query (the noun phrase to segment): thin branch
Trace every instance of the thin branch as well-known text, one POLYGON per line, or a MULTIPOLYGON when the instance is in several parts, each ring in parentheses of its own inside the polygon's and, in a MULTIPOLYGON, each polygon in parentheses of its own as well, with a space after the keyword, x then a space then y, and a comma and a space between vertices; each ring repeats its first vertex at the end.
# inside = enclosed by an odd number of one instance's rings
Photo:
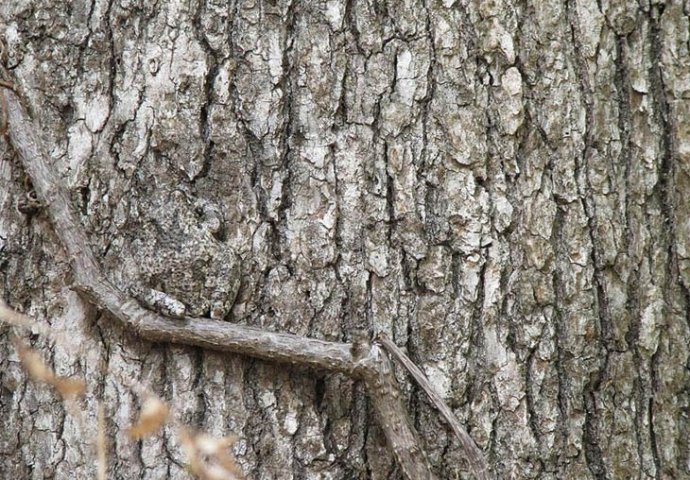
POLYGON ((345 373, 354 378, 364 380, 390 447, 404 475, 411 480, 436 479, 411 425, 384 352, 377 346, 370 346, 363 351, 364 355, 352 355, 363 350, 351 344, 329 342, 203 318, 172 319, 144 309, 137 302, 110 283, 102 272, 77 217, 73 212, 66 192, 52 169, 40 138, 40 127, 30 118, 14 89, 4 88, 0 85, 0 95, 7 120, 7 132, 10 142, 22 163, 40 200, 45 204, 48 215, 67 255, 73 272, 74 282, 73 288, 81 292, 96 306, 107 311, 146 340, 191 345, 255 357, 266 360, 345 373))
POLYGON ((445 402, 433 387, 424 374, 394 342, 382 335, 380 335, 374 340, 374 344, 379 344, 385 348, 387 352, 403 365, 412 376, 417 383, 426 393, 432 402, 449 424, 454 432, 467 456, 467 460, 477 479, 482 480, 489 480, 488 468, 484 460, 481 452, 467 432, 445 402))

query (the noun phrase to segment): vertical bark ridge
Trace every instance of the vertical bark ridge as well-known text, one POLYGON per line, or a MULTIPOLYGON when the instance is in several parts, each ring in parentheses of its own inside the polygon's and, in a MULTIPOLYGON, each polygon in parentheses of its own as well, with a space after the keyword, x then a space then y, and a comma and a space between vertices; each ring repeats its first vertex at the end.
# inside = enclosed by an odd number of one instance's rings
POLYGON ((585 419, 584 432, 585 454, 589 468, 595 479, 603 480, 608 476, 604 463, 600 446, 600 420, 597 413, 596 396, 607 369, 609 359, 610 327, 611 322, 608 304, 608 294, 603 273, 604 266, 600 249, 601 242, 598 237, 597 231, 599 227, 596 204, 593 198, 594 193, 589 175, 591 151, 594 139, 592 127, 593 117, 593 96, 586 61, 582 53, 578 15, 572 2, 568 1, 566 6, 572 42, 574 69, 577 75, 582 102, 585 113, 585 122, 583 136, 583 150, 576 161, 578 190, 587 220, 593 267, 594 282, 596 286, 596 314, 599 321, 597 340, 600 346, 598 356, 602 356, 595 370, 590 372, 584 389, 585 419))
MULTIPOLYGON (((649 424, 652 453, 657 475, 665 475, 675 470, 674 465, 669 465, 660 450, 660 439, 656 429, 659 422, 657 397, 666 393, 660 373, 664 350, 662 346, 667 342, 673 343, 674 339, 670 337, 671 326, 677 319, 675 314, 678 289, 676 282, 679 277, 675 233, 676 218, 674 212, 676 207, 675 192, 675 160, 673 140, 673 128, 665 83, 661 69, 662 59, 663 39, 660 24, 663 20, 665 7, 661 5, 650 8, 650 20, 649 37, 651 62, 649 68, 650 92, 654 101, 654 120, 659 130, 660 157, 658 165, 658 180, 654 188, 653 193, 663 219, 661 235, 659 241, 665 257, 665 271, 660 281, 663 285, 663 309, 666 327, 660 333, 660 347, 652 356, 650 362, 652 394, 649 407, 649 424)), ((684 307, 686 311, 690 306, 686 304, 684 307)))

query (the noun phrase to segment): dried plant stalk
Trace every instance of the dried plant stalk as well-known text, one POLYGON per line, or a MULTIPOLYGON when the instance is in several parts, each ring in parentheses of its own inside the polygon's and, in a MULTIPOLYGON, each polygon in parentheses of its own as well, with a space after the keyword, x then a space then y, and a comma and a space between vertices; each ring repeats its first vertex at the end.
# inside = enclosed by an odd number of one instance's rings
POLYGON ((64 399, 70 399, 85 394, 86 386, 83 380, 74 378, 62 377, 55 374, 43 361, 38 353, 25 344, 20 339, 15 339, 15 344, 20 360, 32 379, 37 382, 46 383, 53 387, 64 399))
POLYGON ((169 414, 169 409, 166 403, 153 396, 151 396, 144 401, 142 406, 139 418, 134 426, 129 429, 128 434, 132 439, 139 439, 153 435, 157 431, 161 428, 167 419, 169 414))

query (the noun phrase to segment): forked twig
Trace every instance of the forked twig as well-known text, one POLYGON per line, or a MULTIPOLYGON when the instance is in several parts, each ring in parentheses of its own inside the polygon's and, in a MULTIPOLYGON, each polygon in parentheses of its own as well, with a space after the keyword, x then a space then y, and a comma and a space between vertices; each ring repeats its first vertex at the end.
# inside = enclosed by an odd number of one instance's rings
POLYGON ((379 344, 385 348, 385 350, 404 366, 417 383, 426 393, 432 402, 449 424, 454 432, 467 456, 467 460, 477 479, 482 480, 488 480, 489 476, 488 469, 483 459, 483 455, 475 443, 445 402, 431 384, 419 367, 413 362, 409 358, 396 344, 386 337, 380 334, 374 339, 374 344, 379 344))
MULTIPOLYGON (((411 480, 436 478, 419 443, 416 433, 411 425, 385 352, 377 345, 364 344, 356 342, 352 344, 329 342, 203 318, 172 319, 142 308, 137 302, 110 283, 101 270, 82 227, 70 205, 67 194, 51 167, 39 134, 40 128, 29 116, 15 91, 3 83, 0 86, 1 103, 5 112, 8 137, 47 212, 72 267, 74 282, 73 288, 84 294, 94 305, 108 312, 146 340, 184 344, 240 354, 271 361, 340 372, 365 382, 375 411, 391 449, 405 477, 411 480)), ((472 464, 477 453, 462 443, 472 464)), ((1 66, 0 74, 8 75, 1 66)))

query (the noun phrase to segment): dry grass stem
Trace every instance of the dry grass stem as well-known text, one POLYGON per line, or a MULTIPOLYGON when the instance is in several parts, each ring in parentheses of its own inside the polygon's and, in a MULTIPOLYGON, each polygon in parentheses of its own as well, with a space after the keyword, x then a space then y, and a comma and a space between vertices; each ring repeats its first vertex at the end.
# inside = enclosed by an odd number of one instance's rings
POLYGON ((17 338, 15 338, 15 346, 22 364, 33 381, 50 384, 65 400, 75 398, 84 394, 86 389, 85 383, 80 379, 57 376, 43 361, 38 353, 25 344, 17 338))
POLYGON ((28 316, 15 311, 6 304, 2 298, 0 298, 0 322, 28 329, 32 329, 35 325, 31 318, 28 316))
MULTIPOLYGON (((189 460, 189 470, 201 480, 239 480, 243 478, 241 470, 228 450, 236 442, 236 436, 215 438, 205 434, 191 434, 183 427, 179 427, 181 445, 189 460)), ((60 394, 70 415, 74 416, 81 430, 86 430, 83 413, 74 400, 85 393, 86 385, 81 379, 58 376, 43 360, 39 353, 18 338, 14 338, 14 342, 20 360, 32 381, 49 384, 60 394)), ((136 440, 151 436, 161 428, 170 417, 170 410, 168 405, 152 393, 150 389, 140 383, 122 379, 117 379, 125 386, 145 397, 139 417, 136 422, 127 432, 130 437, 136 440)), ((97 480, 107 480, 107 454, 104 409, 102 403, 98 401, 98 416, 97 435, 95 440, 97 469, 97 480)), ((16 327, 32 330, 43 330, 31 317, 17 312, 0 299, 0 321, 16 327)), ((60 338, 49 332, 47 336, 59 343, 60 338)))
POLYGON ((228 450, 236 441, 236 437, 229 437, 215 438, 205 434, 192 434, 182 426, 179 431, 180 442, 187 458, 190 472, 202 480, 239 480, 243 479, 241 470, 228 450))
POLYGON ((154 396, 150 396, 144 401, 139 418, 135 424, 129 429, 128 434, 132 439, 141 439, 152 435, 162 427, 169 415, 169 408, 165 402, 154 396))

